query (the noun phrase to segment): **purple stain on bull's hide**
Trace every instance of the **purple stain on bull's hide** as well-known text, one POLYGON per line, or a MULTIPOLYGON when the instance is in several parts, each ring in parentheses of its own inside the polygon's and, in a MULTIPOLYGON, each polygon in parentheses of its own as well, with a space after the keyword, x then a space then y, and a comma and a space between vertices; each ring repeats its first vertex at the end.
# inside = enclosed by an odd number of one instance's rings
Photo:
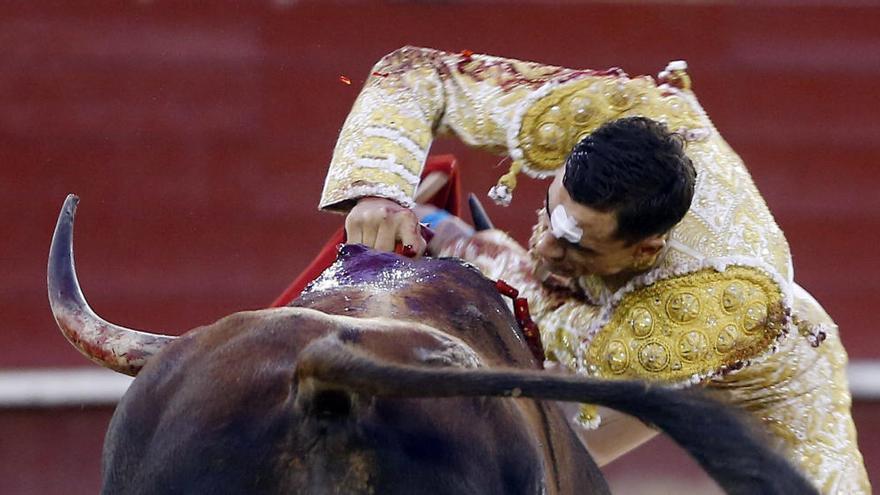
POLYGON ((340 248, 337 261, 342 263, 346 275, 350 283, 376 285, 386 285, 390 283, 395 286, 399 286, 398 282, 405 279, 400 275, 414 275, 412 260, 393 253, 375 251, 359 244, 345 245, 340 248))
POLYGON ((408 258, 392 253, 377 252, 360 245, 348 245, 340 248, 337 260, 303 291, 300 297, 292 302, 291 306, 312 308, 329 314, 348 315, 364 318, 383 317, 401 321, 411 321, 441 329, 478 347, 489 346, 504 356, 514 359, 515 349, 523 350, 522 337, 513 315, 497 290, 495 282, 485 278, 475 266, 456 258, 408 258))
POLYGON ((452 274, 458 283, 469 286, 484 281, 477 270, 460 260, 446 258, 442 259, 430 258, 409 258, 393 253, 375 251, 359 244, 349 244, 340 247, 336 261, 316 279, 305 288, 302 294, 307 294, 345 287, 361 287, 365 289, 373 288, 384 291, 392 291, 413 284, 436 283, 438 278, 445 278, 452 274))
POLYGON ((422 318, 426 317, 456 319, 456 325, 467 326, 474 319, 484 319, 489 314, 508 313, 506 305, 499 295, 494 283, 485 278, 476 267, 456 258, 408 258, 392 253, 375 251, 362 245, 346 245, 340 247, 336 261, 308 286, 293 305, 311 307, 338 314, 348 314, 350 305, 359 308, 359 313, 377 303, 383 316, 422 318))
POLYGON ((432 272, 421 268, 420 260, 414 260, 392 253, 374 251, 360 244, 351 244, 340 247, 336 261, 316 279, 305 288, 304 293, 309 293, 337 288, 354 286, 384 290, 393 290, 414 282, 422 282, 432 278, 432 272))

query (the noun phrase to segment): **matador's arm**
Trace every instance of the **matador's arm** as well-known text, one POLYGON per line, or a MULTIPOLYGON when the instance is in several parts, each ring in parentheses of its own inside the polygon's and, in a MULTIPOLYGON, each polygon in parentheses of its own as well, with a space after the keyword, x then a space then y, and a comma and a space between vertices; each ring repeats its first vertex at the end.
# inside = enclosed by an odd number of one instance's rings
POLYGON ((504 151, 506 139, 504 123, 529 91, 563 69, 556 68, 540 70, 542 66, 482 55, 452 54, 426 48, 404 47, 385 56, 375 65, 343 127, 335 149, 320 203, 321 208, 347 210, 357 198, 368 196, 386 197, 410 207, 428 149, 436 134, 451 133, 470 145, 504 151), (505 75, 517 79, 507 81, 505 75))
POLYGON ((428 149, 435 135, 452 134, 468 145, 508 154, 514 159, 514 168, 535 175, 547 174, 558 168, 575 142, 602 123, 625 114, 636 114, 648 92, 659 93, 650 78, 629 79, 619 70, 604 71, 578 70, 477 54, 453 54, 425 48, 405 47, 386 55, 375 65, 341 131, 326 180, 320 204, 320 208, 343 211, 350 209, 357 198, 377 195, 410 207, 428 149), (554 91, 561 85, 567 86, 563 92, 554 91), (543 98, 553 91, 554 98, 543 98))

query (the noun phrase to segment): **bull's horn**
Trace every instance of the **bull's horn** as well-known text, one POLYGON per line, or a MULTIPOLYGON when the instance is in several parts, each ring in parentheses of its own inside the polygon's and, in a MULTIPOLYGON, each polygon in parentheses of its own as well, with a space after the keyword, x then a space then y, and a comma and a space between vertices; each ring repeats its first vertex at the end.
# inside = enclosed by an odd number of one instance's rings
POLYGON ((479 231, 495 229, 493 223, 479 200, 475 194, 469 193, 468 201, 471 212, 475 230, 479 231))
POLYGON ((72 194, 66 198, 57 222, 50 250, 47 276, 49 301, 56 321, 63 334, 77 349, 94 362, 118 372, 135 376, 149 359, 171 341, 174 337, 141 332, 112 324, 102 319, 90 308, 83 295, 75 272, 72 241, 74 215, 79 198, 72 194))

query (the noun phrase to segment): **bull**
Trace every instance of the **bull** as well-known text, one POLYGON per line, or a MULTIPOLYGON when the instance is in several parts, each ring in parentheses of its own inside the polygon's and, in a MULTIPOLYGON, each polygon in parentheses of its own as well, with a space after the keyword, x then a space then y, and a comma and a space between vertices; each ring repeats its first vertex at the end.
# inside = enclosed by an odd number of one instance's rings
POLYGON ((73 261, 73 220, 78 199, 71 194, 63 205, 51 246, 48 272, 49 300, 59 328, 74 346, 98 364, 136 377, 116 409, 106 435, 102 462, 103 494, 494 494, 515 495, 609 493, 602 474, 554 401, 586 402, 612 407, 658 427, 685 448, 728 493, 816 493, 808 482, 725 407, 696 393, 627 381, 604 381, 543 372, 496 287, 471 266, 454 259, 412 259, 351 245, 341 248, 338 260, 289 307, 240 312, 174 337, 132 330, 103 320, 88 305, 78 284, 73 261))

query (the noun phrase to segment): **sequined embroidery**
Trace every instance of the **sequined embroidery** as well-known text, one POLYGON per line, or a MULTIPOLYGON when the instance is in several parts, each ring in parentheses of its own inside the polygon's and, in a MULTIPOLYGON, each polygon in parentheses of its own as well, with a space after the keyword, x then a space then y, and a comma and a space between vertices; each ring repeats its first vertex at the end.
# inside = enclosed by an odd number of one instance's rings
POLYGON ((634 291, 624 297, 615 309, 614 315, 589 345, 585 358, 598 366, 598 377, 606 374, 636 378, 676 381, 686 380, 693 376, 707 376, 732 367, 739 361, 747 360, 770 347, 782 333, 785 320, 780 289, 769 278, 750 268, 732 266, 723 272, 708 269, 672 279, 661 280, 649 286, 634 291), (737 284, 753 312, 751 316, 725 313, 724 287, 737 284), (629 360, 625 368, 609 359, 609 349, 618 342, 637 346, 638 361, 629 360), (648 342, 643 342, 646 325, 634 323, 649 321, 662 331, 653 331, 648 342))

